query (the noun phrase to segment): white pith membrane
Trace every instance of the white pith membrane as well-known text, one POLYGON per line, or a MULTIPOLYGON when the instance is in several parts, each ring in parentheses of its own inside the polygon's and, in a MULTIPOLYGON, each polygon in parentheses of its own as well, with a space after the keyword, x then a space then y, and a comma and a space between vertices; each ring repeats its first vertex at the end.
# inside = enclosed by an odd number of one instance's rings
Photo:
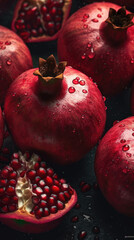
MULTIPOLYGON (((37 196, 32 190, 32 185, 30 181, 26 176, 26 173, 24 177, 20 177, 18 178, 15 191, 18 198, 18 210, 22 211, 20 212, 25 212, 30 213, 32 211, 34 204, 32 202, 32 196, 37 196)), ((23 156, 21 152, 19 152, 19 156, 21 161, 22 161, 22 168, 21 168, 17 171, 18 175, 19 173, 26 169, 29 170, 35 169, 34 168, 35 163, 38 161, 38 155, 34 154, 32 156, 29 162, 26 161, 26 157, 25 155, 23 156)))

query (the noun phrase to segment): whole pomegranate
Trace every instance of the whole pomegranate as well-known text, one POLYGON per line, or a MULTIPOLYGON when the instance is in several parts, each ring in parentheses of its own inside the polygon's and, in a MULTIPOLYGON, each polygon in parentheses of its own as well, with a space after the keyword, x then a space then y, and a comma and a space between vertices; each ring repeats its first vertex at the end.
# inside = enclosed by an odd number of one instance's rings
MULTIPOLYGON (((129 7, 129 8, 134 6, 134 4, 133 0, 105 0, 105 2, 110 2, 120 5, 124 6, 129 7)), ((97 1, 93 0, 81 0, 81 2, 83 2, 87 4, 89 4, 95 2, 100 2, 103 0, 95 0, 97 1)))
POLYGON ((105 121, 106 117, 104 100, 100 92, 97 87, 87 76, 71 67, 65 67, 67 62, 62 62, 57 65, 54 56, 52 55, 46 59, 39 58, 39 69, 32 69, 21 74, 11 86, 6 97, 4 109, 6 121, 16 143, 20 148, 22 150, 35 150, 41 152, 45 152, 46 156, 53 160, 55 162, 61 164, 66 164, 74 162, 82 158, 97 142, 101 136, 105 125, 105 121))
POLYGON ((134 181, 134 117, 129 117, 117 123, 107 132, 100 142, 96 153, 95 162, 95 171, 99 186, 101 190, 105 197, 112 206, 118 211, 126 215, 134 216, 134 187, 133 189, 134 181))
POLYGON ((12 24, 12 30, 16 32, 24 41, 29 42, 33 42, 48 41, 56 39, 58 35, 59 31, 64 24, 69 14, 72 2, 72 0, 41 0, 43 1, 35 0, 18 0, 18 2, 15 9, 12 24))
POLYGON ((59 35, 58 44, 58 55, 60 60, 67 60, 68 64, 77 69, 81 71, 87 75, 92 77, 97 84, 102 93, 107 96, 116 94, 128 85, 132 80, 134 76, 134 25, 133 16, 130 12, 126 11, 125 7, 120 8, 120 6, 110 3, 104 2, 96 3, 90 4, 80 9, 71 16, 67 21, 64 27, 61 31, 59 35))
POLYGON ((12 81, 19 75, 26 70, 33 67, 31 55, 29 50, 20 37, 18 36, 12 31, 2 26, 0 26, 0 103, 1 105, 4 101, 5 96, 8 88, 12 81))
POLYGON ((0 148, 1 148, 3 141, 4 125, 3 118, 1 108, 0 109, 0 148))
POLYGON ((23 156, 21 152, 13 154, 11 163, 3 168, 0 173, 0 221, 13 228, 25 232, 38 233, 44 231, 48 231, 57 226, 60 221, 65 214, 74 206, 77 200, 77 196, 75 190, 72 189, 70 185, 68 185, 64 179, 59 179, 57 175, 52 168, 49 168, 44 161, 41 161, 41 158, 35 154, 29 155, 27 151, 24 155, 23 156))

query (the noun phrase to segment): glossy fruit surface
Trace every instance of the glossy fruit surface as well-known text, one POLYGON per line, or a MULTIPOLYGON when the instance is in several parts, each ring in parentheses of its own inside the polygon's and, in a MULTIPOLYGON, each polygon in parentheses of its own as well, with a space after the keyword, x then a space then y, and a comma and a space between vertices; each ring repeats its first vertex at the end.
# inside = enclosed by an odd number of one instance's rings
POLYGON ((100 142, 97 151, 95 161, 95 171, 99 186, 104 196, 111 205, 118 211, 126 215, 130 216, 134 216, 134 187, 133 189, 134 181, 134 117, 129 117, 115 124, 105 135, 100 142))
MULTIPOLYGON (((123 6, 130 7, 128 8, 134 7, 134 3, 133 0, 105 0, 105 2, 109 2, 123 6)), ((95 2, 101 2, 101 0, 93 1, 95 0, 80 0, 83 1, 87 4, 89 4, 95 2)))
POLYGON ((131 95, 131 111, 134 116, 134 83, 132 84, 131 95))
POLYGON ((16 6, 12 23, 12 30, 16 32, 24 41, 29 42, 33 42, 48 41, 56 39, 59 31, 64 24, 69 14, 72 2, 72 0, 41 0, 43 1, 37 0, 19 0, 16 6))
POLYGON ((38 155, 34 154, 30 156, 28 152, 23 155, 19 152, 13 154, 10 164, 6 166, 1 170, 0 175, 0 221, 13 228, 20 231, 27 232, 36 233, 44 231, 48 231, 58 225, 62 218, 75 204, 77 200, 77 196, 75 190, 72 189, 70 185, 68 185, 64 179, 59 179, 57 175, 52 168, 49 168, 44 161, 41 161, 41 159, 38 155))
POLYGON ((105 96, 113 95, 118 93, 124 88, 132 81, 134 74, 134 35, 133 16, 130 12, 126 12, 125 8, 120 8, 120 6, 110 3, 100 2, 102 3, 95 3, 87 5, 76 12, 68 19, 64 27, 61 31, 59 35, 58 42, 58 56, 60 60, 66 60, 68 64, 84 73, 89 76, 91 76, 96 83, 103 94, 105 96))
POLYGON ((0 103, 1 105, 4 101, 4 100, 7 90, 9 86, 14 80, 19 75, 26 70, 27 70, 33 66, 32 62, 32 58, 29 50, 20 37, 18 36, 12 31, 2 26, 0 26, 0 87, 0 103))
POLYGON ((2 113, 1 108, 0 109, 0 150, 3 142, 4 129, 4 125, 2 113))
POLYGON ((9 90, 6 98, 4 112, 5 110, 5 115, 8 126, 17 145, 23 150, 34 150, 43 152, 56 163, 65 164, 72 163, 81 159, 97 142, 101 136, 105 125, 106 116, 104 100, 96 85, 87 76, 71 67, 65 67, 67 62, 61 62, 58 66, 52 54, 47 60, 39 59, 39 69, 32 69, 27 71, 20 75, 12 85, 9 90))

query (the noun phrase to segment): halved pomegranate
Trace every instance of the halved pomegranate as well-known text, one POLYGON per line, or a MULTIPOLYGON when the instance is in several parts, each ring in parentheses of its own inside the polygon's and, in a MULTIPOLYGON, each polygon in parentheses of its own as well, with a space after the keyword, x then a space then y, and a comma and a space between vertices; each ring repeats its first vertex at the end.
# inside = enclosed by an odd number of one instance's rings
POLYGON ((1 108, 0 109, 0 148, 1 148, 3 141, 4 125, 3 118, 1 108))
POLYGON ((72 0, 19 0, 16 6, 12 23, 12 30, 14 30, 24 41, 29 42, 33 42, 48 41, 56 39, 59 31, 68 17, 70 11, 72 0))
POLYGON ((9 165, 3 168, 0 173, 0 221, 13 228, 21 231, 26 232, 36 233, 44 231, 48 231, 58 225, 62 218, 75 204, 77 200, 77 195, 74 189, 72 189, 70 185, 68 185, 64 179, 59 179, 57 175, 52 168, 49 168, 44 161, 41 161, 41 159, 38 155, 34 154, 30 156, 28 152, 23 155, 21 152, 13 153, 12 160, 9 165))

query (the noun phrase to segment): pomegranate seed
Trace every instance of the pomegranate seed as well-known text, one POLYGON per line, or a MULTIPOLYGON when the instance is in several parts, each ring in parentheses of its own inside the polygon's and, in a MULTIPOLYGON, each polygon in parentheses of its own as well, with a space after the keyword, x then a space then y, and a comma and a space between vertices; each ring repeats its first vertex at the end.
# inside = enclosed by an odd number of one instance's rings
POLYGON ((67 182, 63 179, 60 179, 60 183, 64 184, 65 183, 67 182))
POLYGON ((17 196, 13 196, 11 200, 12 203, 16 203, 17 205, 18 201, 18 197, 17 196))
POLYGON ((50 209, 50 212, 53 214, 57 212, 58 210, 56 206, 52 206, 50 209))
POLYGON ((15 204, 11 204, 13 205, 9 205, 8 208, 10 212, 12 212, 16 210, 17 208, 15 204))
POLYGON ((57 31, 61 28, 61 23, 57 22, 55 27, 57 31))
POLYGON ((12 179, 16 179, 17 175, 17 174, 14 170, 11 174, 10 172, 9 178, 12 179))
POLYGON ((12 158, 13 159, 19 159, 19 154, 17 153, 13 153, 12 158))
POLYGON ((39 163, 37 161, 34 166, 34 169, 37 170, 39 169, 39 163))
POLYGON ((56 194, 58 194, 60 192, 60 188, 58 186, 54 185, 51 187, 52 192, 56 194))
POLYGON ((15 186, 16 184, 16 180, 15 179, 11 179, 8 184, 12 186, 15 186))
POLYGON ((54 172, 53 169, 49 168, 47 168, 47 173, 49 176, 53 176, 54 172))
POLYGON ((53 206, 55 203, 55 199, 53 197, 49 197, 48 202, 49 206, 53 206))
POLYGON ((7 213, 8 212, 8 208, 6 204, 5 207, 4 205, 1 209, 3 213, 7 213))
POLYGON ((34 183, 37 183, 42 179, 38 176, 36 176, 34 181, 36 182, 34 183))
POLYGON ((6 196, 2 198, 2 203, 4 204, 8 204, 10 201, 10 197, 6 196))
POLYGON ((42 35, 44 31, 42 27, 39 27, 38 32, 41 36, 42 35))
POLYGON ((31 170, 27 172, 27 177, 31 180, 33 180, 34 179, 36 175, 36 171, 35 170, 31 170))
POLYGON ((37 184, 33 184, 33 186, 32 186, 34 190, 37 188, 37 184))
POLYGON ((24 178, 23 177, 25 176, 26 172, 27 171, 23 171, 20 173, 20 177, 24 178))
POLYGON ((52 20, 52 19, 49 13, 48 13, 44 16, 44 20, 48 22, 52 20))
POLYGON ((48 205, 46 201, 42 200, 41 201, 39 205, 39 207, 44 208, 48 206, 46 205, 48 205))
POLYGON ((49 197, 53 197, 55 200, 55 202, 58 198, 56 194, 51 194, 52 195, 49 197))
POLYGON ((67 201, 68 200, 70 199, 70 194, 66 191, 65 190, 64 195, 67 201))
POLYGON ((44 178, 46 175, 46 170, 44 168, 40 167, 37 172, 38 173, 36 174, 42 178, 44 178))
POLYGON ((21 11, 19 14, 19 18, 23 18, 25 16, 25 12, 21 11))
POLYGON ((46 167, 46 162, 42 161, 44 162, 41 162, 40 166, 45 169, 46 167))
POLYGON ((62 17, 58 15, 56 15, 55 18, 55 22, 59 22, 60 23, 62 19, 62 17))
POLYGON ((47 198, 47 194, 41 194, 40 198, 43 200, 47 200, 48 196, 47 198))
POLYGON ((21 165, 18 159, 13 159, 11 162, 10 166, 11 164, 11 166, 14 170, 18 170, 21 166, 21 165))
POLYGON ((35 192, 37 195, 41 195, 43 192, 43 190, 39 187, 38 186, 35 190, 35 192))
POLYGON ((54 179, 58 179, 58 175, 55 173, 53 176, 54 179))
POLYGON ((37 30, 36 29, 32 29, 31 34, 31 35, 35 37, 39 34, 37 34, 37 30))
POLYGON ((83 193, 89 191, 91 189, 91 185, 86 183, 82 186, 81 190, 83 193))
POLYGON ((67 191, 69 187, 68 184, 64 184, 66 183, 62 184, 61 188, 63 192, 64 191, 67 191))
POLYGON ((49 187, 47 186, 45 186, 44 189, 44 194, 45 192, 48 196, 50 193, 51 192, 49 187))
POLYGON ((46 184, 50 186, 53 184, 53 179, 49 176, 48 175, 45 179, 46 184))
POLYGON ((20 33, 20 37, 24 39, 25 40, 26 40, 30 37, 30 33, 26 31, 20 33))
POLYGON ((40 200, 38 197, 33 196, 32 199, 33 204, 38 204, 40 200))
POLYGON ((59 181, 56 179, 54 179, 54 185, 58 185, 59 187, 59 181))
POLYGON ((73 223, 78 222, 78 216, 73 216, 71 220, 73 223))
POLYGON ((58 200, 57 202, 57 206, 58 210, 60 210, 64 209, 65 206, 64 205, 61 201, 58 200))
POLYGON ((66 200, 63 192, 60 192, 58 196, 58 199, 64 203, 65 201, 66 203, 66 200))
POLYGON ((7 190, 6 188, 6 193, 10 196, 11 196, 15 195, 15 188, 12 186, 8 186, 7 190))
POLYGON ((1 176, 4 178, 8 178, 9 174, 9 173, 8 169, 3 169, 1 172, 1 176))
POLYGON ((5 191, 5 188, 4 187, 0 187, 0 195, 3 195, 5 191))
POLYGON ((81 207, 79 203, 75 203, 77 204, 74 206, 77 210, 78 209, 81 207))
POLYGON ((47 12, 47 8, 44 4, 41 8, 41 12, 45 15, 47 12))
POLYGON ((49 216, 50 214, 50 213, 48 208, 44 208, 44 216, 49 216))
POLYGON ((57 10, 56 7, 52 7, 50 11, 50 15, 53 17, 57 16, 56 15, 57 10))
POLYGON ((44 180, 40 180, 38 184, 38 186, 43 187, 46 185, 45 181, 44 180))
POLYGON ((0 185, 2 186, 6 186, 7 184, 7 179, 0 179, 0 185))
POLYGON ((37 219, 40 219, 43 215, 43 209, 41 207, 39 210, 38 208, 35 212, 35 215, 37 219))
POLYGON ((70 185, 68 190, 70 195, 73 195, 74 192, 72 188, 71 189, 70 185))

